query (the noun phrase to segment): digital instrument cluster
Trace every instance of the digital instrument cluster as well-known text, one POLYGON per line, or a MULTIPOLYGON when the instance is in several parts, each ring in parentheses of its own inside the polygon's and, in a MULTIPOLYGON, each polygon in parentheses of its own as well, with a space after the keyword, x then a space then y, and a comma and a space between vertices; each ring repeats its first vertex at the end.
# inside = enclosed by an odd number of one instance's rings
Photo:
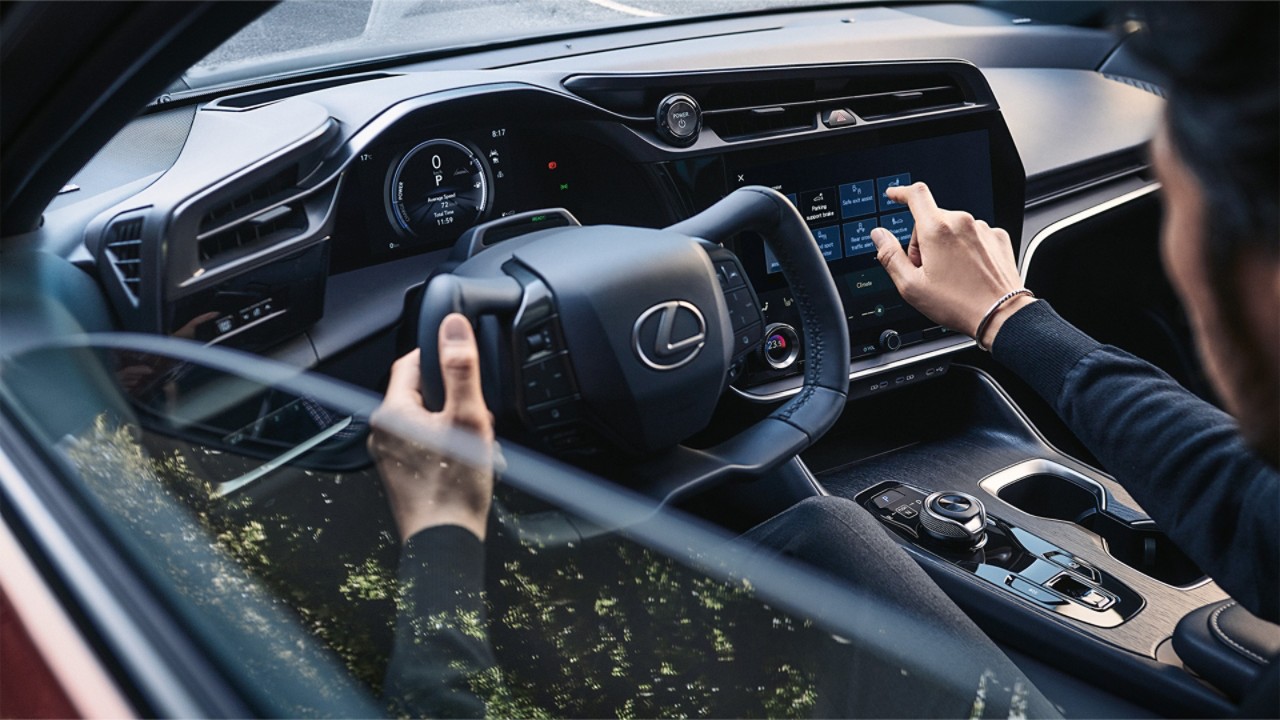
POLYGON ((468 229, 488 221, 537 209, 566 208, 585 225, 604 223, 655 226, 675 220, 645 171, 602 141, 541 126, 497 126, 483 129, 429 128, 407 125, 390 131, 356 158, 348 172, 341 196, 332 271, 340 272, 452 246, 468 229))

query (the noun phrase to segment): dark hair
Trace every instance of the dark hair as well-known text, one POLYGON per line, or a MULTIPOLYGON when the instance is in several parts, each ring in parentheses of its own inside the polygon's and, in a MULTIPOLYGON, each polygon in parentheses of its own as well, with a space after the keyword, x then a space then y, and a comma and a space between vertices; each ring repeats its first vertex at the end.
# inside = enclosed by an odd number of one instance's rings
POLYGON ((1255 258, 1280 262, 1280 21, 1280 2, 1204 2, 1198 3, 1140 4, 1133 10, 1146 27, 1136 40, 1138 52, 1162 74, 1168 97, 1166 120, 1169 136, 1179 156, 1197 180, 1204 196, 1207 223, 1204 261, 1226 320, 1239 327, 1241 294, 1237 285, 1239 264, 1255 258))

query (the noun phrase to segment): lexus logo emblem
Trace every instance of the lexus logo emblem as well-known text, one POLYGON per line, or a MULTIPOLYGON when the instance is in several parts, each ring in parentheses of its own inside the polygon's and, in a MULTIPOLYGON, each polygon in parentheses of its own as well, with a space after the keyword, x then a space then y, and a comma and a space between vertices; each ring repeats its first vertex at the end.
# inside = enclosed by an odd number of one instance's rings
POLYGON ((672 300, 654 305, 638 317, 633 330, 633 346, 638 356, 647 366, 656 370, 671 370, 691 362, 700 352, 706 342, 706 323, 704 317, 697 307, 689 302, 672 300))

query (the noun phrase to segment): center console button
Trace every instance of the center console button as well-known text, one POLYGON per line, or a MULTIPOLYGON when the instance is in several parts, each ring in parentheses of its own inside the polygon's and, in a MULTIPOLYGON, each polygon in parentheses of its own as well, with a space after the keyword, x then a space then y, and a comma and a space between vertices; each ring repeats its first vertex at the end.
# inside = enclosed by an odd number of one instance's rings
POLYGON ((1061 605, 1068 601, 1056 594, 1042 587, 1017 576, 1009 576, 1008 584, 1012 589, 1039 603, 1047 605, 1061 605))
POLYGON ((1045 559, 1069 570, 1073 571, 1086 577, 1095 582, 1099 580, 1098 571, 1094 568, 1080 559, 1066 553, 1057 551, 1050 551, 1044 555, 1045 559))
POLYGON ((892 506, 904 497, 902 493, 896 490, 889 490, 875 497, 873 502, 876 507, 881 509, 892 506))

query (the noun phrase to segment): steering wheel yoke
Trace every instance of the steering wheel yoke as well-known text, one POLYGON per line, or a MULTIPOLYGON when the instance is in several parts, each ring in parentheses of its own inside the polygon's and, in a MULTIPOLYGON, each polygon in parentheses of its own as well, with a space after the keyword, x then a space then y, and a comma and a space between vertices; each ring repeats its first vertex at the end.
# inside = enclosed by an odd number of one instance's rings
POLYGON ((742 187, 702 213, 663 230, 613 226, 550 228, 508 239, 465 260, 453 272, 432 278, 423 296, 418 335, 422 353, 422 394, 429 410, 444 404, 436 341, 438 325, 449 312, 461 312, 479 324, 487 401, 500 417, 514 417, 524 431, 554 451, 588 454, 612 447, 644 460, 635 466, 668 499, 738 473, 761 474, 804 449, 831 427, 844 407, 848 384, 849 350, 847 325, 835 285, 810 231, 786 197, 766 187, 742 187), (803 390, 767 417, 714 448, 693 451, 678 444, 706 426, 730 379, 763 337, 763 321, 754 293, 736 256, 719 244, 742 231, 759 233, 774 253, 798 303, 807 350, 803 390))

